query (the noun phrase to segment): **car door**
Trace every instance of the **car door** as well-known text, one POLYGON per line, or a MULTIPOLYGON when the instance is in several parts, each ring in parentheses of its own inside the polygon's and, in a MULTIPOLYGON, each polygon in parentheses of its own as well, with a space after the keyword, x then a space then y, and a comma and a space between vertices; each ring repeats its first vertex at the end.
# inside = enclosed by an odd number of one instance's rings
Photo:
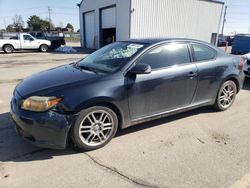
POLYGON ((194 43, 190 43, 190 45, 192 50, 194 62, 196 64, 198 71, 198 79, 197 90, 194 97, 193 103, 204 103, 212 101, 216 96, 220 85, 221 79, 226 68, 224 65, 223 67, 216 58, 217 54, 216 50, 215 50, 207 45, 193 42, 194 43))
POLYGON ((39 48, 39 44, 38 41, 37 41, 32 37, 30 36, 32 35, 24 34, 23 37, 23 43, 22 45, 23 49, 37 49, 39 48))
POLYGON ((196 75, 197 71, 196 65, 191 62, 188 45, 185 43, 167 43, 153 48, 140 57, 135 63, 142 63, 150 65, 152 69, 152 73, 143 75, 127 76, 126 81, 128 85, 128 93, 130 114, 132 119, 139 119, 139 118, 156 114, 187 106, 190 104, 194 95, 197 84, 197 79, 196 75))

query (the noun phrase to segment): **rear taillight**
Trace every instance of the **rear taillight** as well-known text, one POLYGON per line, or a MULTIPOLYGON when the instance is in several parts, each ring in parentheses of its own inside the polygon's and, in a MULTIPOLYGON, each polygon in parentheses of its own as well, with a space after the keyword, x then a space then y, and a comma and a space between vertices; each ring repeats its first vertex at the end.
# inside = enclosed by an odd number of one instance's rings
POLYGON ((239 66, 240 70, 243 70, 246 60, 245 60, 242 58, 240 58, 240 61, 239 66))

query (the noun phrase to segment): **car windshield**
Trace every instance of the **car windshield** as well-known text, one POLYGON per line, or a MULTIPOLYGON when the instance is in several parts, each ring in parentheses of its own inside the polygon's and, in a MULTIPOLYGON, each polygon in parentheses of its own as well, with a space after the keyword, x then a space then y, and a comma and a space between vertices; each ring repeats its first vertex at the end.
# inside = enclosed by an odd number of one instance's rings
POLYGON ((100 72, 111 73, 117 70, 123 63, 127 62, 144 48, 145 48, 145 45, 143 44, 128 42, 117 42, 106 46, 98 50, 79 62, 78 63, 79 66, 85 68, 93 70, 100 72))

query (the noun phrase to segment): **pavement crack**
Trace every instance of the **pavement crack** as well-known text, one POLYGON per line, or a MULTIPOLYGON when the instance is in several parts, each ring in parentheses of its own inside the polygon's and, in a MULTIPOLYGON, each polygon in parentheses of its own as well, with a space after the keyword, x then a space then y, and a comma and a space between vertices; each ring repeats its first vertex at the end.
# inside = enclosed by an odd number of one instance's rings
POLYGON ((200 143, 205 144, 205 142, 198 138, 197 139, 200 143))
POLYGON ((96 164, 99 166, 119 175, 120 176, 133 183, 140 186, 154 188, 159 188, 159 186, 153 185, 147 182, 146 182, 143 180, 133 178, 126 175, 122 172, 117 169, 116 168, 105 165, 87 153, 83 153, 96 164))

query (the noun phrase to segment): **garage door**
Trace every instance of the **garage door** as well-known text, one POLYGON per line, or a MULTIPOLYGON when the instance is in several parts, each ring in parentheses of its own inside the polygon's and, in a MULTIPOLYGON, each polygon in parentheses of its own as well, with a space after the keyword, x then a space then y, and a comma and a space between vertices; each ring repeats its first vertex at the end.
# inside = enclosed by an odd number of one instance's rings
POLYGON ((117 27, 116 26, 116 7, 112 7, 112 8, 103 9, 102 12, 102 29, 113 28, 117 27))
POLYGON ((88 48, 94 49, 95 48, 94 45, 95 29, 95 15, 94 10, 93 12, 89 12, 84 14, 85 16, 84 15, 85 21, 85 47, 88 48))

